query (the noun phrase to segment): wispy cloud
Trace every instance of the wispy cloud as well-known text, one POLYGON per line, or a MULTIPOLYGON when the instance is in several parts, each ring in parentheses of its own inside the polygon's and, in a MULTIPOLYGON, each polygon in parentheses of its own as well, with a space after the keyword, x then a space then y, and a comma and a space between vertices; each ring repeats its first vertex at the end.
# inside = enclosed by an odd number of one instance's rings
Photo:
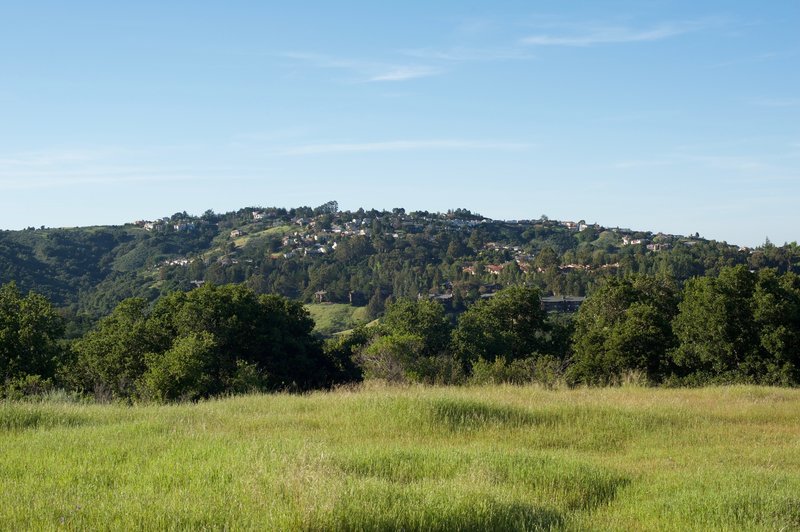
POLYGON ((398 67, 393 67, 388 70, 373 76, 367 80, 371 82, 398 81, 403 81, 418 78, 433 76, 439 74, 440 70, 432 67, 424 66, 402 66, 398 67))
POLYGON ((675 161, 660 159, 655 159, 651 160, 627 160, 618 162, 614 164, 614 168, 621 169, 652 168, 652 167, 669 166, 675 164, 675 161))
POLYGON ((321 54, 302 52, 285 52, 278 55, 285 58, 306 63, 317 68, 341 70, 350 72, 358 82, 397 82, 433 76, 442 73, 441 69, 429 65, 409 64, 400 64, 385 62, 366 61, 335 57, 321 54))
POLYGON ((0 190, 18 190, 63 187, 91 184, 105 185, 136 182, 161 182, 190 180, 194 178, 187 169, 162 166, 146 166, 129 162, 124 159, 131 154, 125 150, 119 150, 118 149, 69 149, 34 151, 0 155, 0 190))
POLYGON ((115 150, 96 150, 77 149, 73 150, 31 151, 11 154, 0 155, 0 171, 18 168, 41 168, 51 166, 80 163, 98 160, 109 156, 116 152, 115 150))
POLYGON ((291 147, 276 152, 277 154, 294 156, 307 155, 389 152, 428 150, 488 150, 519 151, 532 148, 533 144, 488 140, 432 139, 434 140, 400 140, 376 142, 346 143, 327 143, 309 144, 291 147))
POLYGON ((536 57, 527 50, 523 49, 518 46, 514 47, 490 47, 480 48, 455 46, 457 47, 443 48, 439 49, 433 48, 422 48, 401 50, 402 54, 412 57, 428 60, 454 62, 525 60, 534 58, 536 57))
POLYGON ((534 46, 587 47, 606 44, 616 44, 657 41, 666 39, 698 30, 707 25, 701 22, 671 22, 647 28, 635 28, 623 26, 592 25, 571 29, 564 27, 557 34, 549 33, 542 33, 528 36, 519 40, 522 45, 534 46))
POLYGON ((754 105, 763 107, 782 108, 800 108, 800 98, 760 98, 750 101, 754 105))

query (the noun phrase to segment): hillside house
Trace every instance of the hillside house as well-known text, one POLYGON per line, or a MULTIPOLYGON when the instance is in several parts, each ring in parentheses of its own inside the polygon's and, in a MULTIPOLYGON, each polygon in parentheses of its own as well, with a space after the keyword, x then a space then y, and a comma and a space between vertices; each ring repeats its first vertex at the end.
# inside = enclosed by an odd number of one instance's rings
POLYGON ((494 275, 499 276, 502 272, 505 266, 501 265, 487 265, 485 268, 486 272, 492 275, 494 275))

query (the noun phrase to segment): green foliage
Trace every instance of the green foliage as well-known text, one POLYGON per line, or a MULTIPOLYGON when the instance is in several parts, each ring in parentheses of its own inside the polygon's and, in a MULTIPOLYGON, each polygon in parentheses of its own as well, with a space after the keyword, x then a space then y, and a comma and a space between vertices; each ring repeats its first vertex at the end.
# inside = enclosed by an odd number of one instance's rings
POLYGON ((764 360, 761 372, 764 376, 763 381, 783 385, 800 383, 800 277, 792 272, 780 276, 773 270, 762 270, 759 274, 753 298, 753 317, 759 332, 759 341, 764 360))
POLYGON ((145 300, 133 298, 121 302, 109 316, 101 320, 95 328, 73 345, 76 356, 75 365, 68 369, 68 378, 74 386, 103 399, 121 399, 135 396, 137 389, 137 382, 147 370, 147 354, 167 351, 171 343, 168 331, 151 319, 148 304, 145 300))
POLYGON ((683 299, 679 306, 680 311, 674 323, 674 328, 680 344, 674 354, 675 363, 686 372, 718 376, 724 379, 736 379, 748 375, 747 366, 756 363, 758 357, 756 328, 750 303, 755 287, 755 276, 744 267, 737 267, 723 270, 718 278, 706 277, 691 280, 686 286, 683 299))
POLYGON ((472 364, 469 381, 470 384, 478 385, 510 383, 520 385, 524 384, 537 383, 548 388, 553 388, 561 384, 563 380, 564 364, 562 360, 550 355, 542 355, 509 361, 503 357, 498 357, 491 362, 481 358, 472 364))
POLYGON ((311 334, 313 322, 301 304, 276 296, 258 296, 244 286, 222 286, 206 285, 189 293, 177 292, 159 300, 151 311, 143 299, 124 300, 113 313, 75 345, 77 361, 71 373, 84 390, 104 398, 171 400, 194 399, 242 390, 306 389, 334 384, 341 376, 335 362, 324 355, 320 344, 311 334))
POLYGON ((538 289, 530 287, 517 286, 504 289, 491 298, 479 301, 471 306, 459 317, 458 324, 452 335, 452 347, 454 351, 467 367, 481 358, 490 362, 500 357, 512 360, 528 357, 536 353, 547 353, 549 348, 547 317, 542 309, 538 289))
POLYGON ((63 331, 63 322, 46 298, 32 292, 23 297, 15 283, 0 286, 0 392, 5 384, 17 389, 24 389, 26 385, 20 387, 12 383, 24 381, 31 375, 43 379, 48 379, 54 376, 61 351, 58 341, 63 331))
POLYGON ((642 371, 652 382, 658 382, 668 370, 666 364, 668 351, 675 343, 670 324, 677 311, 677 291, 673 283, 666 279, 640 277, 611 279, 584 302, 576 316, 572 363, 568 373, 569 380, 574 383, 607 384, 619 380, 622 375, 631 371, 642 371))
POLYGON ((419 358, 419 354, 424 345, 424 339, 418 335, 398 332, 394 334, 377 336, 363 349, 358 354, 356 360, 363 371, 365 379, 375 379, 384 380, 391 383, 404 383, 414 381, 416 376, 417 362, 419 358))
POLYGON ((461 369, 448 351, 448 346, 451 329, 450 323, 444 312, 444 308, 437 302, 425 300, 401 299, 389 304, 385 314, 370 341, 354 353, 354 359, 363 372, 364 378, 384 380, 390 382, 420 382, 434 384, 451 384, 461 381, 461 369))
POLYGON ((420 356, 434 356, 443 352, 447 349, 451 332, 451 326, 441 304, 434 301, 424 300, 415 300, 404 298, 391 303, 381 321, 381 329, 389 334, 417 335, 422 341, 420 356))
POLYGON ((363 370, 356 362, 357 354, 381 331, 376 327, 359 326, 349 331, 327 340, 324 345, 324 351, 326 356, 331 363, 337 376, 337 383, 359 382, 364 379, 363 370))
POLYGON ((147 368, 138 383, 140 388, 138 392, 144 398, 163 402, 178 400, 193 400, 211 395, 216 391, 212 377, 212 370, 215 361, 216 349, 214 336, 206 331, 176 338, 170 349, 163 353, 148 355, 147 368))
POLYGON ((766 271, 757 275, 740 266, 733 268, 723 268, 718 278, 706 277, 694 279, 687 283, 674 328, 680 344, 674 353, 674 361, 689 380, 710 380, 798 384, 798 347, 800 338, 800 287, 795 274, 786 274, 780 278, 773 272, 766 271))

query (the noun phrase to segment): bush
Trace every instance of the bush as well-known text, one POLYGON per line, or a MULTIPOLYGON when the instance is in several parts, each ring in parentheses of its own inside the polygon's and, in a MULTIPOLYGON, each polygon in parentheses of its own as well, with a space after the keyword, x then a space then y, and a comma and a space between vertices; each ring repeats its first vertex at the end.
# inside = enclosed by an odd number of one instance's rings
POLYGON ((393 383, 404 383, 412 381, 416 359, 423 345, 423 341, 420 337, 415 335, 399 333, 375 338, 357 354, 356 361, 362 369, 365 379, 378 379, 393 383))
POLYGON ((504 357, 499 357, 490 362, 482 358, 472 364, 471 376, 469 380, 469 384, 520 384, 537 383, 549 388, 553 388, 563 383, 563 362, 557 358, 550 355, 540 355, 509 361, 504 357))
POLYGON ((424 341, 419 335, 401 333, 375 337, 372 341, 357 353, 355 360, 362 370, 365 379, 377 379, 395 383, 455 384, 463 381, 463 373, 460 363, 447 353, 441 353, 429 356, 424 355, 424 341))
POLYGON ((25 398, 42 397, 53 392, 54 386, 51 379, 46 379, 38 375, 24 375, 7 381, 4 387, 0 388, 0 397, 13 400, 19 400, 25 398))

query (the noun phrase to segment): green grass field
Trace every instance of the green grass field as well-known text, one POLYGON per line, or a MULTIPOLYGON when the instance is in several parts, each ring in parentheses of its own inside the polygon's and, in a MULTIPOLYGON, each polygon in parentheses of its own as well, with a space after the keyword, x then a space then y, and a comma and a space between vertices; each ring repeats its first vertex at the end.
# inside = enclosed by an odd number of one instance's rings
POLYGON ((362 325, 368 322, 366 307, 356 307, 346 304, 323 303, 321 304, 311 304, 305 305, 316 325, 314 331, 324 336, 331 336, 340 332, 352 329, 358 325, 362 325))
POLYGON ((635 388, 583 389, 549 391, 533 387, 393 388, 375 387, 299 396, 247 396, 195 404, 162 406, 81 405, 65 403, 0 403, 0 529, 150 529, 377 530, 401 528, 408 530, 698 530, 787 530, 800 528, 800 390, 743 387, 678 390, 635 388))

